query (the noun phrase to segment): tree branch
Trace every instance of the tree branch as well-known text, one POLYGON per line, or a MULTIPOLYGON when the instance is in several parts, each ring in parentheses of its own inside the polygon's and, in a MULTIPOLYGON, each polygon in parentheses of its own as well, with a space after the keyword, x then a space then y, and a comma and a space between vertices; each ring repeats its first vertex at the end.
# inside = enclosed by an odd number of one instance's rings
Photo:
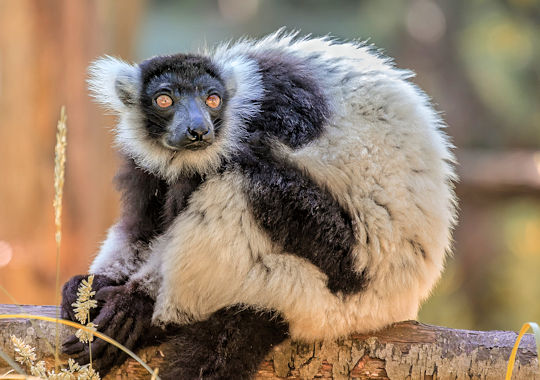
MULTIPOLYGON (((290 379, 400 379, 444 380, 473 379, 503 379, 511 349, 517 336, 516 332, 498 331, 467 331, 427 325, 413 321, 399 322, 374 334, 354 334, 350 338, 332 342, 307 343, 287 342, 277 347, 268 356, 258 371, 256 379, 277 379, 286 377, 290 379)), ((0 349, 13 357, 14 353, 9 338, 11 334, 25 339, 36 348, 36 353, 50 364, 54 361, 46 342, 54 342, 55 325, 42 321, 16 320, 0 320, 0 349)), ((513 379, 540 380, 534 337, 528 333, 522 340, 518 354, 513 379)), ((133 360, 129 360, 113 372, 106 379, 147 379, 150 375, 133 360)), ((55 306, 30 306, 0 305, 0 314, 30 314, 48 316, 55 316, 55 306)), ((165 360, 160 346, 143 349, 138 353, 153 369, 165 360)), ((73 333, 69 328, 61 327, 61 340, 73 333)), ((0 358, 0 375, 8 371, 8 366, 0 358)))

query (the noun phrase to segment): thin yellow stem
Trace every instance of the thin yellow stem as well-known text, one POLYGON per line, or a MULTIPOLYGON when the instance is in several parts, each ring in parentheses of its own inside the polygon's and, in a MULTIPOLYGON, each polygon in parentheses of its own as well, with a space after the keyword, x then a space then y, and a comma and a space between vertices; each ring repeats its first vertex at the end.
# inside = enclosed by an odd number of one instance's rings
MULTIPOLYGON (((90 338, 88 342, 89 346, 89 362, 91 369, 93 365, 92 360, 92 349, 91 342, 90 338)), ((87 315, 87 323, 90 323, 90 313, 88 310, 87 315)))
POLYGON ((527 331, 532 328, 535 336, 537 348, 537 356, 540 357, 540 329, 537 323, 532 322, 528 322, 523 325, 519 333, 511 353, 507 367, 507 371, 506 373, 505 380, 511 380, 516 357, 518 348, 522 338, 527 331))
MULTIPOLYGON (((59 281, 60 275, 60 246, 58 241, 56 249, 56 273, 55 296, 55 304, 58 306, 56 310, 56 320, 58 321, 60 317, 60 306, 59 295, 60 279, 59 281)), ((55 372, 58 372, 58 368, 60 364, 59 355, 60 336, 59 333, 58 325, 56 325, 55 332, 55 349, 54 353, 55 363, 55 372)))
MULTIPOLYGON (((0 358, 1 358, 9 364, 11 368, 19 373, 19 374, 24 375, 25 375, 25 373, 23 369, 13 360, 7 355, 4 351, 0 350, 0 358)), ((1 375, 0 378, 2 378, 1 375)))

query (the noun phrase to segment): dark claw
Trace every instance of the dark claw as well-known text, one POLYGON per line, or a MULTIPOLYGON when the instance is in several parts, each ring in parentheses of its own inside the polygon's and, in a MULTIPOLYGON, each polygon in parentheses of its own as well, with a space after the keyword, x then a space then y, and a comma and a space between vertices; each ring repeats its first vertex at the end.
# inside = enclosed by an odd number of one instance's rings
POLYGON ((74 334, 69 340, 70 342, 69 344, 67 340, 62 346, 62 350, 65 354, 72 355, 77 354, 85 350, 85 345, 81 342, 78 339, 74 334), (74 338, 75 340, 72 339, 74 338))
POLYGON ((79 342, 79 339, 74 335, 73 335, 67 339, 66 340, 63 344, 63 346, 70 346, 77 342, 79 342))

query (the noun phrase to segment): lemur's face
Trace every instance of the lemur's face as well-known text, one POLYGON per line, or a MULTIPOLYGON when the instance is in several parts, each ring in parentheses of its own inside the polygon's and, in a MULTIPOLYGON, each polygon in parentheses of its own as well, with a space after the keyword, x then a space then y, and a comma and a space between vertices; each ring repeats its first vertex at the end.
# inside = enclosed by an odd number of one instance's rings
POLYGON ((142 84, 140 95, 140 103, 144 117, 144 125, 148 133, 148 137, 156 141, 164 147, 173 151, 205 149, 219 137, 220 128, 223 122, 223 115, 226 99, 226 91, 223 83, 209 61, 201 57, 185 55, 168 57, 157 57, 144 62, 140 65, 142 84))

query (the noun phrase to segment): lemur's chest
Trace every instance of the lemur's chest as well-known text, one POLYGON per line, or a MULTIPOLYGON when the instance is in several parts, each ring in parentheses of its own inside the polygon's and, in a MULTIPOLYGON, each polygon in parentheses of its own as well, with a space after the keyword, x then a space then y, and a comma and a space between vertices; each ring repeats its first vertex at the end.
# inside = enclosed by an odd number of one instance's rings
POLYGON ((205 204, 215 203, 215 207, 221 206, 221 203, 226 203, 229 196, 227 189, 233 186, 236 192, 244 193, 243 181, 249 181, 252 174, 260 172, 265 166, 251 155, 249 150, 245 149, 239 154, 235 156, 223 163, 219 170, 213 173, 207 173, 202 175, 197 173, 191 174, 187 174, 180 176, 172 183, 167 184, 163 181, 164 187, 154 195, 160 199, 161 205, 161 218, 162 222, 160 226, 163 232, 167 230, 176 219, 182 214, 189 211, 189 207, 190 202, 202 202, 205 204), (249 166, 249 170, 245 170, 245 166, 249 166), (231 178, 234 178, 233 184, 231 184, 231 178))

